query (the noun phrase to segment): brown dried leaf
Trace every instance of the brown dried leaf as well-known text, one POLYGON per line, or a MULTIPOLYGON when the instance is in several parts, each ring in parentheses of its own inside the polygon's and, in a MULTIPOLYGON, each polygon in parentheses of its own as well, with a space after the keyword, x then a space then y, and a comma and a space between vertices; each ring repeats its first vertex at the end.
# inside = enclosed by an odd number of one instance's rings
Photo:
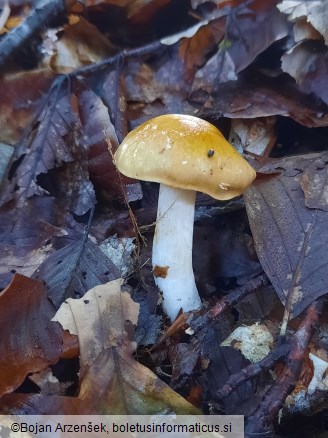
POLYGON ((261 169, 262 173, 282 171, 280 174, 257 179, 245 195, 245 201, 257 253, 264 270, 270 279, 280 298, 293 317, 297 316, 312 302, 327 292, 326 280, 328 273, 328 248, 326 236, 327 212, 327 153, 291 157, 274 161, 261 169), (320 208, 307 208, 305 204, 304 195, 301 185, 306 181, 312 190, 306 189, 317 200, 312 205, 320 208), (322 177, 315 178, 318 166, 322 177), (324 206, 325 210, 320 209, 324 206))
POLYGON ((132 358, 131 353, 117 347, 113 347, 108 349, 103 350, 96 360, 91 366, 81 384, 81 389, 78 397, 86 402, 99 414, 116 415, 114 414, 146 415, 166 413, 168 412, 181 415, 186 414, 199 414, 199 410, 188 402, 158 378, 155 374, 132 358))
POLYGON ((233 144, 239 151, 245 150, 248 152, 258 155, 268 156, 276 142, 276 135, 274 130, 276 119, 276 117, 268 117, 264 118, 259 118, 246 120, 240 119, 233 119, 231 123, 231 130, 229 138, 229 142, 233 144))
POLYGON ((114 346, 120 346, 127 341, 127 326, 128 322, 136 325, 139 312, 139 304, 133 302, 129 293, 120 291, 123 283, 123 279, 117 279, 105 284, 97 286, 91 289, 81 299, 69 299, 64 302, 56 314, 54 320, 60 322, 61 325, 72 334, 78 335, 81 355, 81 366, 84 368, 92 364, 100 353, 106 348, 114 346))
POLYGON ((13 145, 19 141, 24 131, 32 121, 34 113, 40 103, 43 94, 49 87, 54 78, 53 73, 46 69, 44 70, 26 71, 14 74, 2 76, 0 79, 0 142, 7 143, 13 145))
POLYGON ((131 22, 137 25, 143 25, 149 23, 156 14, 160 13, 160 10, 169 4, 173 0, 134 0, 128 5, 127 10, 127 15, 131 22))
POLYGON ((282 62, 281 66, 283 71, 284 71, 293 77, 302 90, 307 93, 314 93, 328 105, 328 91, 327 86, 328 64, 328 49, 324 46, 311 41, 307 41, 299 44, 284 54, 281 58, 282 62))
POLYGON ((47 298, 45 289, 41 282, 16 274, 12 282, 0 295, 0 306, 2 310, 0 317, 1 336, 0 343, 0 395, 14 391, 21 384, 29 373, 36 372, 60 360, 63 331, 59 325, 50 321, 55 310, 47 298))
POLYGON ((184 343, 179 343, 170 348, 169 352, 170 358, 172 365, 172 382, 177 382, 183 377, 192 375, 193 372, 199 357, 200 350, 200 346, 184 343))
POLYGON ((313 25, 314 28, 324 37, 326 45, 328 45, 328 10, 326 0, 315 0, 311 1, 299 0, 284 0, 276 6, 282 12, 288 15, 288 20, 294 22, 304 18, 313 25))
POLYGON ((192 81, 197 68, 203 65, 206 59, 206 55, 221 41, 224 36, 225 29, 225 24, 224 20, 210 22, 210 23, 199 28, 195 35, 190 38, 183 38, 179 46, 179 57, 183 60, 185 72, 185 78, 188 82, 192 81))
POLYGON ((222 35, 223 39, 218 51, 209 59, 203 68, 197 71, 193 85, 193 91, 204 89, 209 92, 218 89, 218 85, 227 81, 236 80, 238 74, 252 63, 256 57, 266 49, 273 43, 285 37, 288 32, 288 28, 287 23, 283 15, 278 12, 276 8, 272 6, 258 12, 254 12, 242 4, 235 12, 226 12, 227 17, 217 23, 221 23, 222 35), (261 34, 261 38, 257 37, 261 34))
POLYGON ((295 42, 299 42, 303 41, 307 39, 318 40, 320 40, 322 37, 320 33, 314 29, 312 25, 306 21, 305 17, 304 19, 299 19, 294 25, 293 29, 295 42))
POLYGON ((78 22, 65 26, 61 36, 53 45, 52 49, 55 53, 48 61, 53 71, 60 74, 69 73, 75 69, 89 64, 98 62, 101 60, 114 54, 115 50, 113 46, 105 36, 94 26, 82 17, 78 17, 78 22))

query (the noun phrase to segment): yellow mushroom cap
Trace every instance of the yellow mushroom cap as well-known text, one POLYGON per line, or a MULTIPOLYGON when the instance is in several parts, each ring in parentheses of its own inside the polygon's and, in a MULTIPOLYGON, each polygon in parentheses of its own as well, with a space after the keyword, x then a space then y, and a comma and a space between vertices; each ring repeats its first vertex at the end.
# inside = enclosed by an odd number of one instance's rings
POLYGON ((208 122, 193 116, 176 114, 166 114, 149 120, 130 132, 121 143, 114 156, 116 166, 121 173, 127 176, 141 180, 156 182, 179 188, 203 192, 219 200, 228 200, 243 193, 255 178, 256 172, 247 162, 227 141, 219 130, 208 122))

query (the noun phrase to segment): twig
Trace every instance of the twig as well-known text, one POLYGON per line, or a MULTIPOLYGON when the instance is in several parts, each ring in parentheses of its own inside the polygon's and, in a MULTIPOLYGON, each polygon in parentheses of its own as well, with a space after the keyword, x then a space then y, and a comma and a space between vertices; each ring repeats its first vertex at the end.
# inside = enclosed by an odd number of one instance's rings
POLYGON ((265 286, 269 284, 269 280, 267 276, 263 273, 257 277, 248 281, 246 284, 234 290, 217 302, 206 314, 211 318, 215 318, 224 312, 227 308, 235 305, 239 303, 244 297, 253 293, 261 287, 265 286))
POLYGON ((270 352, 265 358, 258 362, 250 365, 244 368, 238 373, 231 376, 223 387, 216 393, 219 398, 227 398, 230 394, 236 390, 238 386, 254 377, 258 375, 263 371, 271 368, 280 360, 286 357, 289 353, 291 348, 289 344, 282 344, 276 349, 270 352))
POLYGON ((310 305, 307 309, 306 314, 298 329, 291 339, 291 347, 284 369, 275 382, 269 389, 256 409, 248 419, 246 428, 246 432, 251 436, 258 436, 262 431, 266 431, 273 423, 277 415, 287 396, 290 394, 299 378, 304 360, 307 353, 309 343, 312 337, 314 331, 318 324, 318 318, 323 302, 319 300, 310 305))

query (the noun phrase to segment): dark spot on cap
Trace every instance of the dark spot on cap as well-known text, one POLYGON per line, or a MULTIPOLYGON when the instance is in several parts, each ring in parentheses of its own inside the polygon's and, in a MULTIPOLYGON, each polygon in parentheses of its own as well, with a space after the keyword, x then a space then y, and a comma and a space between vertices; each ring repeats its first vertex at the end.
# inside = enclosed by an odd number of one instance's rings
POLYGON ((209 156, 207 157, 212 157, 214 154, 214 150, 213 149, 209 149, 207 155, 209 156))

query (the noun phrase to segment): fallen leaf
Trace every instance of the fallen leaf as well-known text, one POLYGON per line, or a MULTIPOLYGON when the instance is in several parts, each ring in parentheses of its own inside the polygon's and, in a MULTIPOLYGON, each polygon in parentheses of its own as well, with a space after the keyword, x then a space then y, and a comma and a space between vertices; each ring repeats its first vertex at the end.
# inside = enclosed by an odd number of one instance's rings
POLYGON ((116 347, 103 350, 89 369, 85 377, 81 383, 81 389, 78 397, 88 403, 97 414, 108 415, 139 415, 168 414, 185 415, 198 414, 201 412, 197 408, 189 403, 158 378, 155 374, 132 358, 131 353, 116 347))
POLYGON ((5 75, 1 77, 0 84, 0 93, 1 97, 0 104, 0 141, 10 145, 15 145, 21 138, 25 130, 33 120, 34 114, 40 104, 43 95, 48 89, 54 78, 54 74, 45 68, 40 70, 26 71, 18 73, 5 75))
POLYGON ((79 398, 87 402, 91 409, 99 414, 152 414, 171 411, 177 414, 188 413, 195 413, 199 411, 162 382, 148 369, 136 361, 132 355, 136 346, 131 337, 131 329, 137 322, 139 314, 139 304, 133 302, 128 292, 122 291, 123 280, 119 279, 89 290, 81 299, 75 300, 69 299, 61 307, 53 318, 72 334, 77 334, 80 346, 82 368, 80 375, 81 380, 79 398))
POLYGON ((115 48, 103 34, 94 26, 81 16, 76 23, 66 25, 60 32, 60 36, 53 44, 53 50, 55 53, 49 59, 44 61, 44 63, 49 63, 51 68, 55 73, 64 74, 69 73, 78 68, 89 64, 98 62, 107 57, 112 56, 115 52, 115 48))
POLYGON ((244 150, 259 156, 269 156, 270 153, 276 142, 276 136, 274 128, 275 128, 276 117, 267 117, 265 118, 259 118, 247 120, 239 119, 233 119, 231 123, 231 129, 229 137, 229 142, 233 144, 236 149, 241 152, 244 150))
POLYGON ((118 277, 118 270, 115 266, 103 253, 97 246, 88 239, 81 238, 60 249, 48 257, 34 273, 33 278, 45 281, 45 283, 49 298, 58 310, 64 300, 69 297, 83 297, 90 288, 118 277))
POLYGON ((4 180, 8 173, 11 163, 12 158, 14 153, 14 148, 11 146, 6 144, 0 143, 0 185, 1 185, 5 184, 4 180))
POLYGON ((295 46, 283 55, 281 59, 282 63, 281 64, 282 70, 290 75, 295 79, 301 90, 307 93, 314 93, 328 105, 328 94, 326 80, 328 72, 328 48, 319 43, 311 41, 305 41, 295 46))
POLYGON ((298 0, 284 0, 276 6, 282 12, 288 15, 288 20, 294 22, 304 18, 311 23, 314 28, 324 37, 326 45, 328 45, 328 28, 327 24, 328 20, 328 12, 327 7, 326 0, 314 0, 310 1, 298 0))
POLYGON ((3 199, 7 201, 11 199, 14 192, 18 196, 27 198, 36 194, 40 195, 47 192, 38 185, 36 179, 39 174, 48 172, 48 170, 65 162, 74 161, 74 156, 73 147, 75 147, 75 153, 79 153, 77 147, 67 143, 67 137, 74 129, 74 125, 78 124, 78 118, 72 109, 69 97, 65 92, 65 86, 63 89, 60 80, 53 90, 38 120, 39 124, 37 128, 33 139, 30 139, 30 143, 10 183, 7 187, 7 192, 3 199))
POLYGON ((178 343, 169 350, 170 359, 172 364, 172 382, 174 383, 178 382, 181 378, 192 375, 193 372, 198 360, 200 351, 200 346, 184 343, 178 343))
POLYGON ((163 8, 172 2, 172 0, 133 0, 127 7, 127 15, 131 22, 137 25, 147 25, 152 20, 154 16, 161 13, 161 9, 163 8))
POLYGON ((41 282, 16 274, 10 285, 0 293, 0 306, 3 310, 0 315, 1 338, 0 343, 0 394, 2 395, 13 391, 20 386, 28 374, 39 371, 58 361, 62 352, 62 343, 63 331, 59 325, 50 320, 56 311, 47 298, 45 289, 41 282))
POLYGON ((297 122, 308 127, 321 127, 328 126, 328 122, 327 105, 320 101, 315 97, 303 93, 293 85, 293 81, 287 77, 269 78, 252 70, 243 74, 239 74, 239 81, 220 84, 219 92, 213 93, 213 108, 204 110, 200 115, 205 118, 211 118, 221 116, 234 119, 239 118, 246 119, 250 119, 258 117, 266 117, 275 115, 288 116, 297 122))
POLYGON ((12 202, 1 208, 0 212, 1 216, 0 227, 0 252, 2 255, 0 262, 0 288, 4 288, 12 279, 15 273, 19 273, 29 277, 53 251, 53 238, 67 236, 67 231, 60 226, 55 225, 54 220, 61 222, 63 215, 63 211, 54 198, 48 197, 32 197, 26 201, 24 209, 17 210, 17 204, 12 202))
MULTIPOLYGON (((111 119, 116 118, 113 113, 114 99, 111 101, 107 93, 107 102, 113 104, 107 108, 100 97, 92 90, 79 83, 75 90, 78 100, 79 115, 80 115, 82 127, 80 135, 80 140, 83 147, 87 151, 88 163, 88 170, 90 177, 98 193, 102 194, 106 200, 120 199, 122 203, 124 199, 123 189, 125 191, 128 202, 139 200, 142 198, 141 187, 139 182, 123 175, 119 175, 112 159, 112 154, 114 154, 119 144, 116 132, 112 123, 111 119)), ((104 87, 107 91, 112 90, 115 85, 115 77, 108 74, 104 87)), ((128 132, 123 132, 124 137, 128 132)))
POLYGON ((326 235, 327 211, 322 210, 322 205, 327 206, 326 189, 327 178, 316 178, 309 183, 312 188, 309 192, 316 194, 318 208, 307 208, 301 184, 309 173, 315 173, 317 164, 321 163, 318 167, 325 167, 323 171, 327 176, 327 153, 306 155, 275 160, 260 169, 261 173, 281 172, 277 174, 258 178, 244 196, 257 254, 262 266, 287 310, 294 317, 300 314, 308 305, 327 292, 326 283, 328 272, 328 246, 324 236, 326 235))
POLYGON ((6 394, 0 398, 0 411, 2 415, 80 415, 84 414, 89 415, 95 414, 91 407, 83 400, 73 397, 67 397, 55 395, 51 395, 47 396, 39 394, 33 394, 14 393, 10 394, 6 394))
MULTIPOLYGON (((226 10, 225 17, 217 21, 213 20, 205 28, 212 26, 216 30, 215 34, 215 39, 202 39, 204 47, 199 47, 196 53, 200 52, 201 58, 194 64, 197 66, 204 64, 204 57, 209 51, 214 49, 213 43, 221 42, 216 53, 210 58, 202 69, 198 70, 192 88, 194 92, 199 89, 204 89, 209 92, 213 90, 218 90, 218 85, 229 80, 236 80, 238 74, 251 64, 257 56, 275 42, 285 37, 288 33, 288 27, 285 18, 277 10, 273 5, 263 10, 257 11, 256 13, 243 4, 234 10, 226 10), (256 37, 260 34, 261 38, 256 37)), ((195 59, 195 50, 192 46, 191 56, 195 59)), ((203 28, 193 37, 194 40, 203 28)))
POLYGON ((314 29, 312 25, 304 18, 305 19, 300 19, 294 24, 293 29, 294 35, 294 39, 296 43, 306 40, 310 39, 313 40, 320 40, 322 37, 320 33, 314 29))
POLYGON ((139 304, 133 302, 128 292, 122 292, 121 287, 123 283, 123 279, 119 278, 103 285, 99 285, 91 289, 81 299, 68 299, 63 303, 53 319, 54 321, 58 321, 62 326, 72 334, 78 335, 80 347, 81 361, 81 367, 89 366, 94 362, 97 357, 103 350, 112 346, 121 346, 127 339, 126 324, 130 321, 134 326, 137 322, 139 310, 139 304))
POLYGON ((52 370, 48 367, 39 372, 29 375, 29 380, 36 384, 40 389, 40 393, 46 396, 52 395, 56 395, 63 396, 66 394, 68 388, 73 385, 73 382, 60 382, 57 377, 53 375, 52 370))
POLYGON ((194 35, 188 38, 183 38, 179 46, 179 55, 183 62, 185 71, 184 75, 188 83, 192 81, 197 68, 203 65, 206 59, 206 55, 221 41, 224 36, 224 30, 225 26, 224 19, 220 21, 214 21, 204 25, 199 28, 194 35))

